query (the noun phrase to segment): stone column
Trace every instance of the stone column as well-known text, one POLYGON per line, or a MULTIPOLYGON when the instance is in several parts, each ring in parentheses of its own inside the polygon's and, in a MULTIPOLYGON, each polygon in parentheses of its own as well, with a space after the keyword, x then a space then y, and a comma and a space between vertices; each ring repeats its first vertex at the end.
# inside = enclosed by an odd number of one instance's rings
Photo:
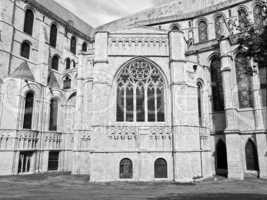
POLYGON ((235 98, 234 93, 236 89, 236 83, 233 79, 233 71, 232 69, 234 65, 231 53, 231 47, 230 43, 228 39, 224 39, 220 41, 221 65, 221 70, 223 82, 223 87, 225 104, 226 124, 226 128, 225 132, 226 136, 227 154, 228 166, 228 177, 235 179, 244 179, 244 172, 242 159, 241 138, 238 128, 237 123, 237 114, 235 102, 235 98))
MULTIPOLYGON (((267 152, 267 139, 265 133, 263 114, 263 110, 262 101, 260 93, 260 82, 259 73, 254 73, 252 78, 253 84, 253 94, 254 104, 255 114, 256 134, 256 138, 258 155, 259 167, 259 174, 260 178, 267 178, 267 156, 266 158, 267 152)), ((258 65, 258 64, 252 61, 252 65, 255 70, 256 68, 256 72, 259 72, 258 65)))

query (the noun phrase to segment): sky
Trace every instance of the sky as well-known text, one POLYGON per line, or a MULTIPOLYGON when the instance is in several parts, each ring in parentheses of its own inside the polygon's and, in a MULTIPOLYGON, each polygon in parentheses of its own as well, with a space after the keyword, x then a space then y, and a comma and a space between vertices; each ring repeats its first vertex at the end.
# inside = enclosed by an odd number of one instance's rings
POLYGON ((102 25, 109 22, 143 10, 164 3, 169 2, 174 0, 56 0, 58 3, 71 11, 89 24, 95 27, 102 25))

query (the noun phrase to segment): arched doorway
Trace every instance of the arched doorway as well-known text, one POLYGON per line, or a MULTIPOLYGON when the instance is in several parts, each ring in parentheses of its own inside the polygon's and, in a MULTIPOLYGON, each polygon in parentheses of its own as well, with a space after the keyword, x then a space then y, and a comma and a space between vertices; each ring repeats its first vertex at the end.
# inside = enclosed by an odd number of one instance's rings
POLYGON ((250 139, 249 139, 247 143, 245 148, 246 154, 246 164, 247 170, 252 171, 257 171, 259 170, 258 161, 258 155, 256 146, 254 142, 250 139))
POLYGON ((219 175, 226 176, 228 175, 228 171, 227 154, 226 145, 224 141, 220 140, 219 141, 216 146, 216 174, 219 175))

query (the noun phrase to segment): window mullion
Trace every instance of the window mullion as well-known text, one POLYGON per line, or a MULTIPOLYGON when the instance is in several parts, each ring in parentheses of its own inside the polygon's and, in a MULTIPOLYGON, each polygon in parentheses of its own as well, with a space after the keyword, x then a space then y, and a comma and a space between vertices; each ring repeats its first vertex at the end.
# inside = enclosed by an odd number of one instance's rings
POLYGON ((145 113, 144 112, 145 116, 145 122, 148 122, 148 95, 147 97, 148 86, 146 85, 144 85, 144 97, 145 97, 144 101, 145 113))
POLYGON ((157 106, 158 106, 157 102, 158 104, 157 99, 157 88, 155 85, 154 90, 154 100, 155 104, 154 102, 155 106, 154 104, 155 109, 155 113, 154 111, 155 117, 155 122, 159 121, 158 120, 158 109, 157 106))
POLYGON ((136 92, 137 88, 136 83, 133 87, 133 94, 134 108, 133 108, 134 122, 138 121, 137 120, 137 99, 136 92))
POLYGON ((123 111, 124 116, 124 120, 122 121, 126 122, 126 116, 127 110, 126 105, 127 107, 126 102, 127 104, 126 97, 127 99, 126 92, 126 86, 125 85, 123 89, 124 91, 123 95, 124 93, 124 99, 123 97, 124 101, 124 113, 123 111))

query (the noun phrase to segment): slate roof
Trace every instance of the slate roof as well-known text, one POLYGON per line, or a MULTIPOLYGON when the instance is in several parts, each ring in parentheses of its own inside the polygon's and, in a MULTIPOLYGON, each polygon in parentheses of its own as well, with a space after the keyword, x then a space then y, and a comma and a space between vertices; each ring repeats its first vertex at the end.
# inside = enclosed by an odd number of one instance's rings
POLYGON ((46 11, 51 12, 52 16, 51 15, 52 18, 55 17, 61 20, 65 23, 67 24, 71 21, 73 22, 72 25, 73 28, 82 33, 85 35, 90 36, 94 32, 94 28, 84 21, 70 11, 59 4, 53 0, 27 0, 31 3, 38 7, 39 5, 40 9, 42 9, 46 11))
POLYGON ((215 12, 226 7, 246 2, 251 0, 175 0, 171 2, 157 7, 149 9, 143 11, 115 21, 106 24, 98 27, 96 30, 101 31, 113 31, 119 28, 123 27, 127 28, 131 27, 135 27, 154 24, 158 24, 167 22, 176 21, 193 18, 199 15, 203 15, 210 12, 215 12))

